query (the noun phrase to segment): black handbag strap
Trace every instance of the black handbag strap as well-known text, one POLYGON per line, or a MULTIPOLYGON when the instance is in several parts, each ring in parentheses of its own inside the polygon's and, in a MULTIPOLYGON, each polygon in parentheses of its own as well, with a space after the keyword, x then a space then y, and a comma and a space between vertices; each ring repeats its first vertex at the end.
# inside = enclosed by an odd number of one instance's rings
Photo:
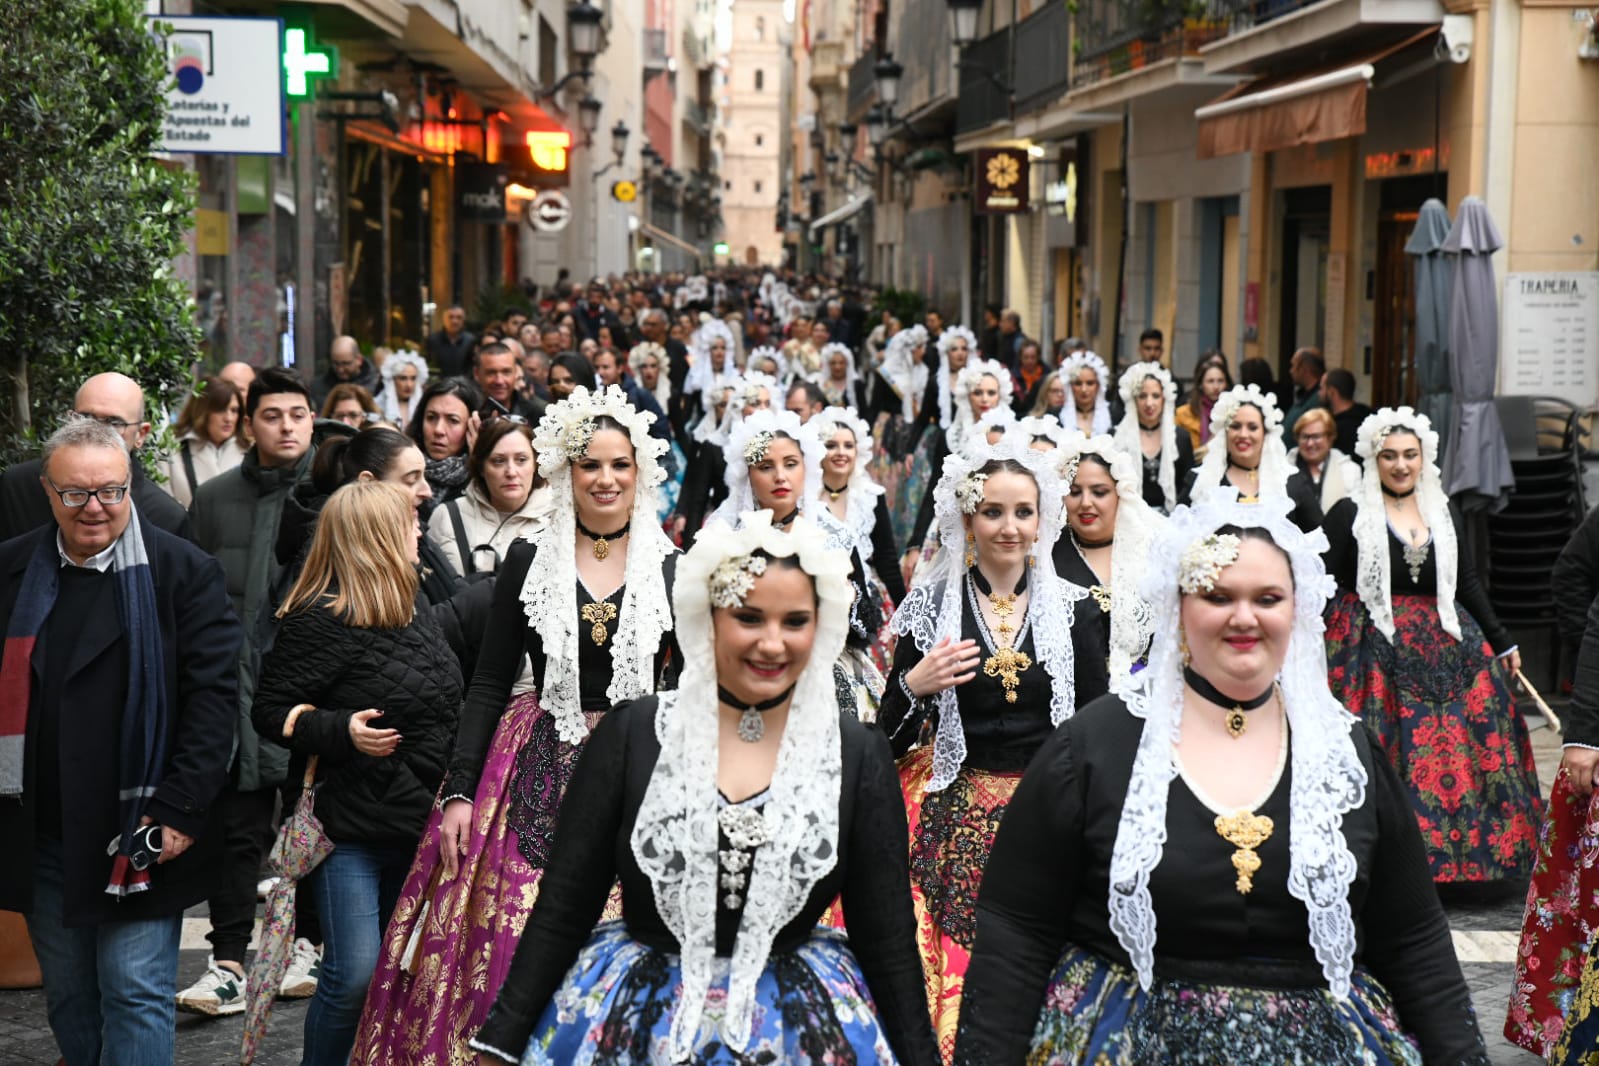
POLYGON ((459 508, 459 499, 447 501, 445 508, 450 518, 453 531, 458 547, 462 563, 463 576, 475 573, 476 569, 472 549, 459 508))
POLYGON ((181 459, 190 490, 191 500, 197 492, 198 482, 190 447, 191 442, 186 439, 180 445, 181 459))

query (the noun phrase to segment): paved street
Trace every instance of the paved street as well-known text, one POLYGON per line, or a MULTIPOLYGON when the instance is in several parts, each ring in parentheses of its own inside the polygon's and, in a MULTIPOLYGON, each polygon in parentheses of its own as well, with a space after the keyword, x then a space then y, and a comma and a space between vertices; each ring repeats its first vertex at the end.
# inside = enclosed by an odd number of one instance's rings
MULTIPOLYGON (((1507 1044, 1501 1033, 1524 898, 1522 887, 1491 892, 1451 892, 1444 897, 1459 954, 1495 1064, 1530 1066, 1540 1060, 1507 1044)), ((0 1066, 53 1066, 58 1057, 45 1021, 43 995, 40 991, 0 992, 0 1066)), ((243 1024, 241 1016, 218 1020, 179 1015, 178 1066, 226 1066, 235 1062, 243 1024)), ((293 1066, 297 1063, 306 1001, 279 1001, 265 1046, 255 1061, 262 1066, 293 1066)), ((186 922, 180 966, 180 988, 202 974, 206 960, 204 911, 200 908, 186 922)), ((1534 719, 1533 742, 1546 795, 1559 759, 1558 739, 1534 719)))

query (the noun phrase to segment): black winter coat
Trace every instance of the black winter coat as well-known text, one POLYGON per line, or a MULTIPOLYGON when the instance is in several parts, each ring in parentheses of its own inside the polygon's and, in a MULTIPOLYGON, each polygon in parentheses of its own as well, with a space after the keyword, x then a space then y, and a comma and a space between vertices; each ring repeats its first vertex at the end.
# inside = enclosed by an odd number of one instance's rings
POLYGON ((463 689, 459 664, 429 612, 419 609, 408 626, 397 629, 358 628, 344 624, 329 608, 321 606, 290 614, 282 620, 274 646, 264 657, 252 718, 260 735, 288 745, 294 754, 290 780, 300 779, 307 756, 320 755, 315 812, 333 841, 414 844, 422 834, 450 755, 463 689), (348 729, 352 715, 368 708, 385 712, 367 723, 369 727, 397 729, 402 739, 394 755, 371 757, 356 751, 348 729), (305 702, 318 708, 297 718, 293 735, 285 740, 281 734, 291 708, 305 702))
MULTIPOLYGON (((221 565, 192 544, 147 523, 142 528, 154 583, 169 703, 164 774, 146 810, 154 820, 195 838, 195 844, 179 859, 152 867, 151 888, 119 901, 104 892, 111 870, 106 845, 119 834, 117 793, 120 725, 127 686, 127 641, 117 613, 98 612, 82 619, 61 695, 61 820, 65 883, 65 925, 172 916, 208 896, 221 854, 221 836, 213 822, 212 804, 226 781, 237 713, 237 664, 242 632, 229 601, 221 565)), ((37 685, 28 717, 22 800, 0 800, 0 836, 8 857, 0 866, 0 909, 26 912, 32 906, 37 848, 37 734, 40 716, 37 685)), ((0 545, 0 632, 9 627, 23 575, 40 539, 57 536, 55 522, 0 545)))

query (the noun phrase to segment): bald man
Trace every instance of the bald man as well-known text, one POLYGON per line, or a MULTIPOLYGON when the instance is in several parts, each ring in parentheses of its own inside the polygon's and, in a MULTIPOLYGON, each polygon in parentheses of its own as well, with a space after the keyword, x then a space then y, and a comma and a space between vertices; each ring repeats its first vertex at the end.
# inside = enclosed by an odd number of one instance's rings
POLYGON ((241 396, 246 396, 256 377, 256 368, 246 362, 234 361, 228 363, 217 372, 217 376, 227 381, 238 389, 241 396))
POLYGON ((334 340, 329 351, 329 368, 310 384, 312 399, 316 408, 320 409, 332 389, 339 384, 353 384, 361 386, 371 395, 375 395, 379 388, 379 377, 375 368, 361 353, 359 345, 353 336, 343 335, 334 340))
MULTIPOLYGON (((120 373, 105 373, 88 378, 75 394, 72 417, 90 417, 114 428, 135 455, 150 436, 151 424, 145 420, 144 394, 138 383, 120 373)), ((21 535, 53 520, 48 497, 41 487, 42 461, 31 460, 9 467, 0 478, 0 543, 21 535)), ((141 462, 132 462, 131 496, 142 520, 186 539, 193 540, 188 512, 158 485, 145 476, 141 462)))

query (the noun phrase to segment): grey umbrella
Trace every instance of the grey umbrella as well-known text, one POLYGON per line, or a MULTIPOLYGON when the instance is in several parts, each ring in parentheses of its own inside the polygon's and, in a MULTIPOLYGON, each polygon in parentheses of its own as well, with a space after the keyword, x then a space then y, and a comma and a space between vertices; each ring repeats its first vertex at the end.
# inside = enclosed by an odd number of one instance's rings
POLYGON ((1444 203, 1431 197, 1421 207, 1417 221, 1404 249, 1405 253, 1414 258, 1415 327, 1414 332, 1415 370, 1417 381, 1417 410, 1429 418, 1446 448, 1439 462, 1444 463, 1453 420, 1453 405, 1449 348, 1449 312, 1454 261, 1441 250, 1450 230, 1450 221, 1444 203))
POLYGON ((1499 508, 1507 491, 1514 487, 1514 477, 1501 423, 1494 402, 1499 341, 1498 290, 1491 255, 1504 244, 1483 200, 1474 196, 1463 199, 1442 251, 1456 258, 1449 312, 1450 377, 1457 404, 1443 476, 1445 490, 1468 510, 1499 508))

